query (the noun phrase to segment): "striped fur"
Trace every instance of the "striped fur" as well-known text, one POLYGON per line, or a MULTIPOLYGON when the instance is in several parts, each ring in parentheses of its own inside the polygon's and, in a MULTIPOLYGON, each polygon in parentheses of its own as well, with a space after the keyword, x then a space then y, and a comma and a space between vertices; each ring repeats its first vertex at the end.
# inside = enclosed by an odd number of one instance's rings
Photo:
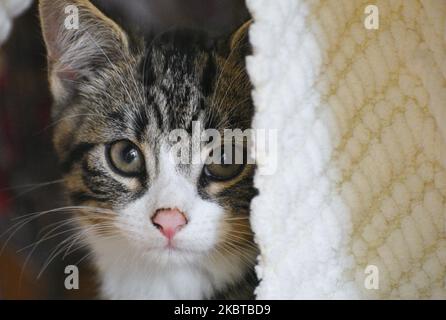
MULTIPOLYGON (((248 25, 244 26, 229 39, 211 40, 204 33, 191 30, 173 31, 147 39, 131 39, 113 22, 104 16, 86 0, 67 1, 52 1, 41 1, 40 6, 43 31, 49 54, 50 80, 55 102, 53 112, 55 124, 54 143, 61 165, 68 197, 71 204, 106 209, 114 214, 103 216, 85 209, 81 214, 86 229, 92 226, 108 226, 88 233, 88 240, 95 254, 103 288, 103 296, 111 298, 152 298, 151 294, 132 294, 138 290, 116 292, 107 263, 111 259, 104 230, 115 235, 112 241, 118 241, 120 246, 139 252, 141 243, 134 247, 131 242, 145 236, 131 234, 136 228, 140 229, 151 221, 138 218, 138 228, 133 220, 126 220, 127 210, 146 200, 156 202, 154 191, 162 181, 163 150, 171 146, 167 136, 171 130, 180 128, 192 132, 192 121, 200 121, 203 128, 228 129, 245 129, 250 128, 254 110, 250 94, 251 86, 245 70, 244 58, 249 51, 247 36, 248 25), (112 171, 105 158, 107 144, 124 139, 132 141, 144 154, 146 169, 144 173, 135 178, 123 178, 112 171), (80 30, 64 30, 61 26, 64 6, 72 2, 80 8, 80 30), (126 226, 133 223, 133 229, 126 226)), ((185 164, 176 166, 175 172, 197 197, 199 205, 223 213, 210 232, 218 237, 211 247, 192 257, 183 257, 186 262, 204 270, 201 279, 210 282, 195 294, 177 296, 183 298, 251 298, 256 282, 253 269, 257 252, 248 220, 250 200, 257 194, 253 184, 254 166, 248 165, 240 175, 228 182, 209 181, 200 168, 185 164)), ((178 262, 167 260, 165 267, 178 262)), ((147 260, 153 263, 154 252, 147 260)), ((160 298, 176 296, 160 294, 160 298)), ((182 193, 181 187, 175 192, 182 193)), ((115 260, 121 256, 116 253, 115 260)))

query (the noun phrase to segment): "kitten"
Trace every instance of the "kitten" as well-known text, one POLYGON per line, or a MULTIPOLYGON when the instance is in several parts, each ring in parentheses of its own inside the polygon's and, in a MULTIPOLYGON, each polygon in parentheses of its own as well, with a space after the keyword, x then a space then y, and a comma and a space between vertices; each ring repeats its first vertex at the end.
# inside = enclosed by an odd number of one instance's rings
POLYGON ((191 133, 194 120, 203 128, 226 129, 250 129, 254 109, 250 94, 251 86, 245 69, 244 58, 250 52, 247 36, 248 22, 226 40, 212 41, 203 33, 196 31, 172 31, 146 39, 131 38, 115 23, 86 0, 40 0, 40 13, 44 38, 47 47, 50 85, 54 97, 53 116, 55 121, 54 143, 61 165, 68 197, 75 210, 84 236, 92 251, 100 278, 102 297, 114 299, 173 299, 252 298, 256 280, 253 269, 258 251, 254 243, 249 221, 250 200, 257 194, 253 184, 254 165, 244 162, 240 164, 176 164, 171 160, 175 152, 168 137, 172 130, 181 128, 191 133), (78 8, 79 29, 66 28, 66 7, 73 4, 78 8))

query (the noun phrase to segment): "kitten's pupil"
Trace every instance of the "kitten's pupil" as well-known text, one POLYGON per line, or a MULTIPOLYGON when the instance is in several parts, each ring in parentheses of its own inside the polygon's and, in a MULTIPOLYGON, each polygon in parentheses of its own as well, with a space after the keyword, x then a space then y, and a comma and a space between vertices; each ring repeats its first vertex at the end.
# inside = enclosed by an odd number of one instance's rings
MULTIPOLYGON (((240 155, 237 156, 237 153, 243 152, 241 148, 237 148, 235 145, 231 145, 232 149, 230 154, 226 153, 222 145, 220 153, 221 154, 219 163, 212 163, 207 164, 204 168, 204 174, 212 180, 223 181, 231 180, 236 177, 242 172, 245 165, 244 161, 237 163, 240 155)), ((209 156, 212 157, 215 149, 210 152, 209 156)))
POLYGON ((121 155, 123 160, 128 164, 130 164, 137 159, 138 155, 138 151, 131 146, 129 146, 123 150, 121 155))
POLYGON ((230 159, 227 155, 228 154, 224 153, 222 154, 221 165, 225 167, 229 166, 233 164, 235 164, 235 156, 233 151, 232 158, 234 159, 230 159))

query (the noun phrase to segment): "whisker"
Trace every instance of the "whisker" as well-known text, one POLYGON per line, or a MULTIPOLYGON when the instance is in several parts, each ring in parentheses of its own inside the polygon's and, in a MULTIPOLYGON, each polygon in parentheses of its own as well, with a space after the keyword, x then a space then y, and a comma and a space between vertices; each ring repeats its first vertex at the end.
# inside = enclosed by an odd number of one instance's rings
MULTIPOLYGON (((44 182, 39 183, 27 184, 5 188, 1 188, 0 191, 0 192, 5 191, 11 191, 25 189, 34 188, 38 188, 51 185, 57 184, 63 182, 63 179, 58 179, 60 180, 56 180, 44 182)), ((25 191, 28 192, 28 190, 25 191)))
POLYGON ((2 247, 0 251, 0 256, 3 254, 4 250, 9 242, 15 234, 27 224, 34 220, 39 218, 46 214, 59 213, 72 213, 72 211, 80 210, 106 214, 110 214, 115 215, 113 211, 107 209, 99 208, 84 206, 68 206, 64 207, 38 212, 36 212, 16 218, 10 219, 13 220, 21 219, 13 225, 0 235, 0 239, 10 233, 2 247))

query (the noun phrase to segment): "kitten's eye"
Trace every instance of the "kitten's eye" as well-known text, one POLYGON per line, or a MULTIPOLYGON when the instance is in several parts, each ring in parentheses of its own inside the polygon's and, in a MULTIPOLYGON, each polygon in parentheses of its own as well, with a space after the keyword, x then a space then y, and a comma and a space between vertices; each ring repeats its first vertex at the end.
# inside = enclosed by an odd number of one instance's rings
MULTIPOLYGON (((210 178, 214 180, 221 181, 225 181, 230 180, 234 178, 240 174, 245 166, 246 154, 244 149, 234 146, 232 148, 232 157, 224 152, 224 148, 221 149, 221 159, 216 163, 212 163, 205 165, 204 170, 205 175, 210 178), (233 159, 228 159, 231 157, 233 159)), ((212 159, 214 151, 213 150, 209 156, 212 159)))
POLYGON ((112 167, 120 174, 124 176, 136 176, 142 173, 144 169, 144 160, 141 152, 138 147, 129 141, 125 140, 121 140, 113 143, 107 148, 108 150, 107 152, 109 161, 112 167))

